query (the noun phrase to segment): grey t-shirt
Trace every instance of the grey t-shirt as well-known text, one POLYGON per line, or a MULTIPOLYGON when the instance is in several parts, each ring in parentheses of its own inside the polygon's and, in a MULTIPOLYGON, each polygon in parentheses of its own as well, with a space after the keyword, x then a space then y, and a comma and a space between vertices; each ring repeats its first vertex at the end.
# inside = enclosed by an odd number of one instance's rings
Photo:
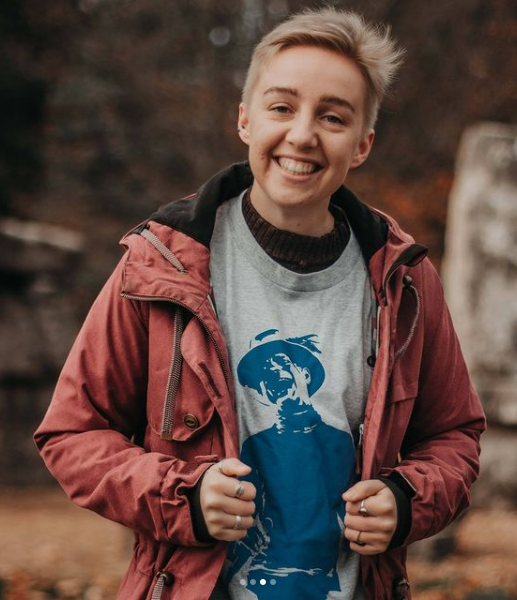
POLYGON ((317 273, 301 274, 288 270, 271 259, 255 240, 242 215, 242 195, 225 203, 219 208, 211 244, 212 257, 210 267, 216 307, 227 342, 236 389, 241 458, 253 471, 243 479, 253 482, 257 489, 255 524, 242 541, 231 544, 223 573, 223 579, 233 600, 284 598, 335 600, 361 599, 363 595, 358 582, 359 556, 351 551, 343 535, 344 503, 340 495, 355 482, 355 439, 362 418, 370 380, 370 369, 365 362, 370 350, 371 315, 372 305, 369 276, 356 239, 353 233, 344 252, 333 265, 317 273))

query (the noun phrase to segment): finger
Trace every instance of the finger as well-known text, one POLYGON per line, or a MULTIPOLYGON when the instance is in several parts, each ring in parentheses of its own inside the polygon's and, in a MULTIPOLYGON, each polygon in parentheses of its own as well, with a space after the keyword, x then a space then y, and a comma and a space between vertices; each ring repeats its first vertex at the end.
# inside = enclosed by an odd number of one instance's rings
POLYGON ((239 516, 241 517, 238 521, 237 515, 233 514, 225 514, 223 518, 223 527, 227 529, 238 530, 247 530, 251 528, 254 524, 254 518, 250 516, 239 516))
POLYGON ((224 528, 214 533, 210 532, 211 536, 217 540, 230 542, 237 541, 241 540, 247 536, 247 530, 240 530, 242 529, 237 530, 227 529, 224 528))
POLYGON ((395 523, 393 519, 387 518, 377 517, 365 519, 364 517, 347 514, 344 522, 346 527, 358 531, 362 531, 370 533, 374 533, 387 536, 393 533, 395 523))
POLYGON ((256 487, 250 482, 236 480, 235 478, 225 477, 224 481, 221 482, 221 490, 227 497, 234 498, 239 498, 242 500, 253 500, 256 495, 256 487))
POLYGON ((346 528, 344 533, 346 538, 349 540, 351 549, 356 552, 362 554, 376 554, 385 551, 389 542, 384 535, 346 528))
POLYGON ((210 511, 207 515, 206 522, 210 533, 215 537, 214 533, 219 534, 225 529, 235 531, 242 530, 246 531, 254 525, 254 521, 253 517, 239 515, 240 519, 234 514, 228 514, 222 511, 210 511))
POLYGON ((360 501, 376 494, 386 486, 381 480, 366 480, 359 482, 347 490, 342 496, 343 500, 346 502, 360 502, 360 501))
POLYGON ((243 463, 237 458, 225 458, 215 465, 214 465, 222 474, 233 477, 244 476, 251 472, 251 468, 247 465, 243 463))
POLYGON ((216 497, 209 507, 219 510, 232 515, 238 514, 246 516, 251 516, 255 513, 256 507, 254 501, 245 501, 238 499, 229 498, 225 496, 220 497, 216 497))
POLYGON ((396 514, 396 501, 392 491, 386 486, 376 494, 360 501, 361 502, 346 502, 346 510, 348 514, 355 515, 361 514, 361 509, 363 506, 366 510, 366 514, 362 514, 363 517, 369 517, 392 515, 396 514))

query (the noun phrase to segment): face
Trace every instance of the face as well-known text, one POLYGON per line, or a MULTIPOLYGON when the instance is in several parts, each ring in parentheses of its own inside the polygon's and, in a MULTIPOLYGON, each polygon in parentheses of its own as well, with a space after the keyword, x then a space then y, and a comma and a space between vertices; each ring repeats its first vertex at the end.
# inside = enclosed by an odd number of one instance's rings
POLYGON ((264 366, 263 372, 262 389, 263 395, 268 398, 271 402, 280 404, 283 400, 297 396, 297 388, 300 383, 306 388, 310 380, 309 370, 296 366, 287 355, 283 353, 278 353, 269 359, 264 366), (295 373, 300 374, 297 380, 295 373))
POLYGON ((328 209, 330 197, 344 181, 349 170, 362 164, 369 154, 374 135, 373 130, 364 133, 364 113, 365 83, 361 72, 351 59, 326 49, 306 46, 296 46, 282 50, 264 67, 247 103, 241 104, 239 111, 240 138, 249 146, 249 161, 255 179, 251 192, 252 203, 264 218, 277 227, 310 235, 323 235, 318 229, 331 218, 328 209))

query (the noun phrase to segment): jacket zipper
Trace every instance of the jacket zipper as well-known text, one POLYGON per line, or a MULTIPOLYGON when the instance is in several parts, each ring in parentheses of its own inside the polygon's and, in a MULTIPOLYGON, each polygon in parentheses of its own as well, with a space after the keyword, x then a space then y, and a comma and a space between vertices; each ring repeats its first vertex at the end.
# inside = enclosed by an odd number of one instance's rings
POLYGON ((356 450, 356 474, 359 475, 362 473, 362 449, 363 439, 364 427, 364 423, 359 424, 359 437, 356 450))
MULTIPOLYGON (((178 390, 181 367, 181 363, 175 367, 175 357, 179 354, 178 363, 182 354, 179 349, 181 335, 176 335, 179 330, 180 324, 175 327, 175 337, 173 354, 167 387, 163 414, 162 427, 165 421, 166 412, 170 416, 171 422, 170 427, 172 436, 173 412, 177 390, 178 390)), ((205 322, 189 309, 185 304, 169 298, 139 296, 121 292, 120 296, 129 300, 154 302, 155 301, 167 302, 178 306, 191 313, 198 321, 202 326, 208 335, 216 350, 228 390, 230 389, 229 376, 225 363, 221 349, 205 322)), ((172 439, 163 436, 163 430, 161 435, 162 439, 172 439)), ((181 317, 181 332, 183 329, 183 320, 181 317)))
POLYGON ((167 385, 162 417, 160 439, 171 440, 174 421, 174 412, 180 379, 182 362, 181 347, 181 337, 183 330, 183 320, 181 311, 177 309, 174 320, 174 338, 171 363, 167 385))
POLYGON ((172 584, 172 578, 171 574, 167 572, 163 572, 159 571, 156 575, 157 580, 153 588, 151 600, 161 600, 164 587, 172 584))

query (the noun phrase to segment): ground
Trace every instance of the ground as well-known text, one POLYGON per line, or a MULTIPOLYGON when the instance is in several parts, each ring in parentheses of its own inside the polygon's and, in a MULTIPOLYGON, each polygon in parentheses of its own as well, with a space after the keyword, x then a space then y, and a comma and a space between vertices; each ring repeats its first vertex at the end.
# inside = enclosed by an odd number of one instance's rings
MULTIPOLYGON (((115 597, 116 590, 128 562, 132 543, 131 535, 122 527, 107 521, 90 512, 76 507, 58 490, 26 488, 22 490, 0 490, 0 600, 49 600, 55 598, 74 600, 109 600, 115 597)), ((430 562, 412 557, 409 564, 409 576, 413 591, 413 600, 517 600, 517 512, 501 511, 471 510, 461 522, 456 531, 456 554, 442 560, 430 562)))

